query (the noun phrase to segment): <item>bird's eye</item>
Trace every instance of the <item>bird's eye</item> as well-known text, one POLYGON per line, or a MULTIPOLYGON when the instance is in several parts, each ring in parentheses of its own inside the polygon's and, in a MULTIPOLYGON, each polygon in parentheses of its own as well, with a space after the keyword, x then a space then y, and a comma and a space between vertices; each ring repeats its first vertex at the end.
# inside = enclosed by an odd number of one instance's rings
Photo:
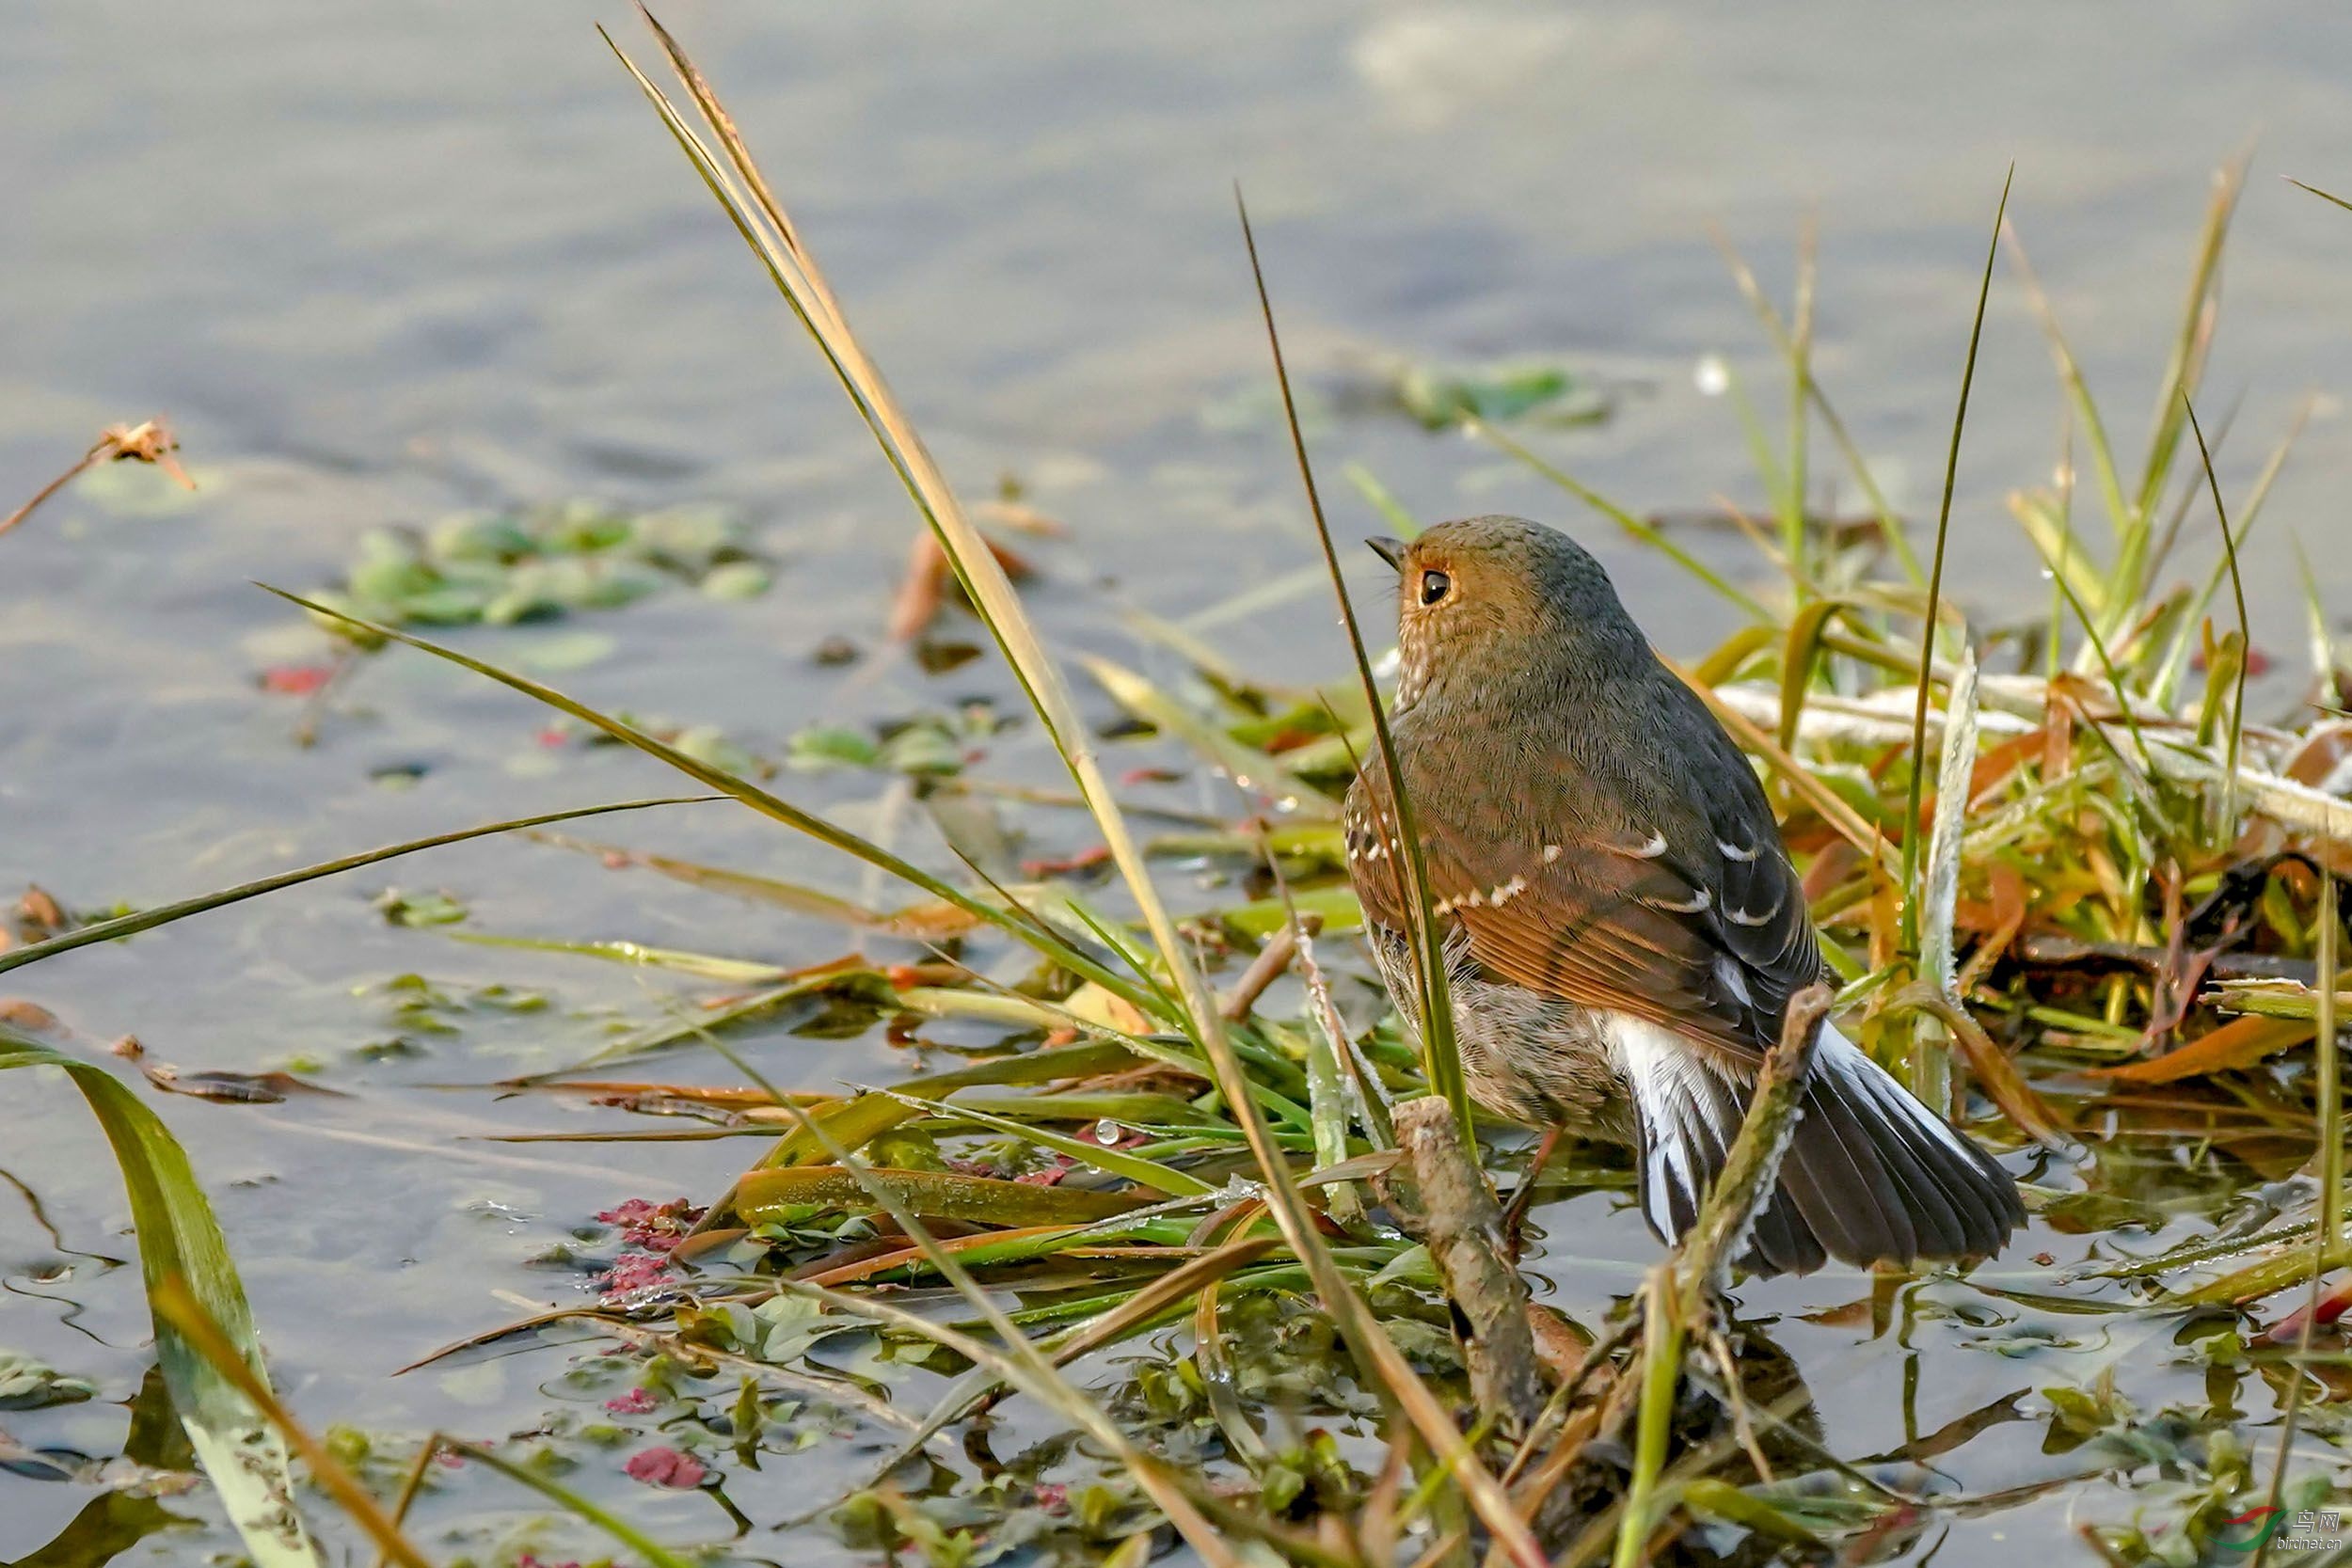
POLYGON ((1424 606, 1434 605, 1446 596, 1452 586, 1450 576, 1442 571, 1429 570, 1423 572, 1421 578, 1420 594, 1421 603, 1424 606))

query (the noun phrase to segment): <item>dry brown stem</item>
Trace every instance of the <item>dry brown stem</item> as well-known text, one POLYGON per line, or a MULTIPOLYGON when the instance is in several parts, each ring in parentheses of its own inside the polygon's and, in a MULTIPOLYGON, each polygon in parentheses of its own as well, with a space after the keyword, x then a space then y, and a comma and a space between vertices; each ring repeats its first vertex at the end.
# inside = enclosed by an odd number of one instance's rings
POLYGON ((121 460, 139 461, 159 467, 184 488, 195 490, 195 484, 173 455, 179 445, 164 419, 159 416, 135 425, 108 427, 77 461, 56 476, 0 523, 0 535, 5 535, 31 515, 38 508, 82 473, 103 463, 121 460))
POLYGON ((1529 1315, 1528 1289, 1505 1258, 1500 1208, 1483 1173, 1461 1140, 1450 1106, 1433 1095, 1400 1104, 1395 1114, 1396 1140, 1406 1163, 1389 1179, 1387 1196, 1406 1227, 1427 1249, 1461 1321, 1471 1384, 1481 1410, 1516 1432, 1530 1431, 1546 1402, 1529 1315))

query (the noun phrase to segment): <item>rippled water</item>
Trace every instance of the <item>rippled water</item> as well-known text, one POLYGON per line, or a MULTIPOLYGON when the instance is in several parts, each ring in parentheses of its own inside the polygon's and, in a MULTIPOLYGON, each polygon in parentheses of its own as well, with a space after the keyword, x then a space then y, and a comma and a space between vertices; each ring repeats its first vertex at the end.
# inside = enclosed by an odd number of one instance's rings
MULTIPOLYGON (((1822 232, 1819 373, 1905 510, 1931 514, 1988 221, 2012 159, 2015 217, 2124 449, 2137 455, 2216 164, 2253 145, 2208 419, 2242 403, 2221 467, 2240 489, 2300 396, 2352 386, 2352 219, 2276 178, 2352 186, 2352 15, 2328 5, 1731 8, 1289 5, 670 8, 829 264, 858 325, 968 493, 1013 474, 1072 536, 1041 547, 1038 604, 1065 641, 1133 656, 1117 604, 1181 617, 1306 565, 1311 546, 1276 431, 1229 189, 1247 185, 1296 363, 1328 392, 1392 358, 1553 357, 1608 383, 1622 407, 1603 427, 1533 437, 1581 477, 1640 509, 1758 500, 1737 420, 1693 378, 1703 356, 1726 356, 1777 420, 1778 378, 1709 236, 1718 225, 1784 299, 1806 214, 1822 232)), ((909 713, 1007 687, 985 664, 927 677, 881 636, 914 518, 778 303, 589 25, 606 8, 546 3, 338 8, 238 0, 184 8, 33 0, 0 49, 0 500, 31 492, 107 422, 168 411, 202 488, 183 499, 148 471, 108 471, 0 543, 0 892, 36 881, 78 908, 147 903, 465 822, 667 788, 660 770, 613 752, 546 747, 527 702, 420 657, 377 660, 339 698, 312 749, 292 741, 299 704, 256 683, 311 644, 252 578, 308 588, 333 578, 372 526, 566 496, 735 507, 783 565, 765 598, 721 606, 675 592, 623 610, 469 639, 611 707, 719 727, 765 753, 807 722, 909 713), (809 657, 836 635, 867 654, 840 672, 809 657)), ((804 963, 840 952, 841 932, 504 841, 309 888, 17 977, 91 1045, 129 1034, 185 1069, 305 1067, 344 1095, 259 1108, 158 1100, 210 1182, 287 1393, 316 1421, 495 1433, 535 1419, 559 1352, 387 1379, 428 1348, 580 1288, 531 1261, 612 1200, 715 1191, 747 1145, 488 1145, 480 1132, 612 1125, 577 1106, 442 1089, 573 1058, 603 1039, 596 1008, 658 1017, 675 983, 389 927, 369 901, 387 885, 452 891, 486 931, 633 940, 804 963), (454 990, 495 982, 546 990, 550 1012, 479 1021, 414 1059, 362 1059, 393 1027, 372 986, 413 971, 454 990)), ((62 1085, 11 1079, 0 1092, 0 1165, 40 1198, 60 1243, 0 1192, 0 1342, 101 1380, 102 1401, 8 1423, 25 1441, 114 1453, 146 1351, 135 1271, 53 1265, 69 1248, 129 1256, 113 1167, 62 1085)), ((1386 417, 1334 412, 1313 433, 1345 531, 1375 531, 1339 466, 1361 462, 1420 515, 1518 510, 1581 529, 1663 644, 1693 652, 1722 628, 1713 604, 1493 454, 1386 417)), ((1983 619, 2039 611, 2043 592, 2001 498, 2057 461, 2061 409, 2038 330, 2008 272, 1995 289, 1955 515, 1955 579, 1983 619)), ((2342 590, 2343 429, 2326 402, 2267 512, 2248 572, 2275 654, 2300 657, 2289 529, 2342 590)), ((1932 1382, 1903 1410, 1894 1346, 1796 1328, 1839 1451, 1889 1448, 2004 1391, 1932 1382)), ((594 833, 860 893, 855 874, 739 811, 704 806, 594 833)), ((1215 631, 1245 666, 1338 671, 1327 613, 1311 594, 1215 631)), ((889 1046, 752 1035, 769 1073, 807 1084, 882 1071, 889 1046)), ((0 1476, 0 1553, 22 1556, 58 1532, 89 1495, 0 1476)), ((1961 1528, 1947 1565, 2060 1528, 2056 1504, 1961 1528)), ((885 804, 862 775, 791 777, 793 796, 870 824, 885 804)), ((696 1498, 628 1501, 672 1539, 724 1532, 696 1498)), ((1631 1271, 1555 1259, 1564 1304, 1598 1305, 1631 1271)), ((1638 1227, 1593 1203, 1581 1250, 1649 1257, 1638 1227)), ((1829 1276, 1767 1293, 1792 1313, 1855 1293, 1829 1276)), ((1011 739, 991 774, 1050 782, 1033 739, 1011 739)), ((193 1561, 217 1538, 172 1534, 123 1560, 193 1561)), ((942 862, 925 825, 899 836, 942 862)))

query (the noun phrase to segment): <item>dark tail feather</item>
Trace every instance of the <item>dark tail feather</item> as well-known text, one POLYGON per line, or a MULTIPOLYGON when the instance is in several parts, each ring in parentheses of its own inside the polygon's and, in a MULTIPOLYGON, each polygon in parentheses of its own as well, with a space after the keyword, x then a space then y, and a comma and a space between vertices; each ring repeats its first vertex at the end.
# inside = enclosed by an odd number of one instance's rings
MULTIPOLYGON (((1783 1164, 1779 1189, 1756 1219, 1741 1266, 1758 1274, 1806 1273, 1832 1257, 1854 1265, 1991 1256, 2026 1217, 2012 1180, 1989 1155, 1913 1097, 1832 1025, 1824 1025, 1803 1110, 1783 1164)), ((1670 1241, 1691 1227, 1706 1189, 1719 1173, 1744 1116, 1748 1088, 1720 1074, 1681 1042, 1650 1041, 1645 1033, 1620 1035, 1620 1061, 1634 1092, 1642 1208, 1653 1229, 1670 1241)))
POLYGON ((2026 1216, 2013 1180, 1983 1149, 1919 1101, 1856 1047, 1829 1026, 1822 1034, 1804 1111, 1782 1170, 1782 1188, 1831 1255, 1852 1264, 1987 1257, 1997 1253, 2026 1216))

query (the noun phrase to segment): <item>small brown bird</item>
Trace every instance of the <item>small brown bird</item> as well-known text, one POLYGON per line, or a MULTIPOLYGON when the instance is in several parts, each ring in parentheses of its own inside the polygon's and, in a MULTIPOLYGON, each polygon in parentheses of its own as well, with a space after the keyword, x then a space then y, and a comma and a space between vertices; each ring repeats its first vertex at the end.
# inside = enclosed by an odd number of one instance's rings
MULTIPOLYGON (((1370 542, 1398 572, 1401 672, 1393 707, 1393 743, 1423 847, 1430 901, 1442 931, 1462 1064, 1474 1099, 1509 1120, 1629 1142, 1637 1150, 1640 1205, 1652 1228, 1670 1241, 1689 1227, 1741 1122, 1764 1050, 1777 1036, 1788 998, 1826 973, 1804 894, 1756 773, 1698 697, 1658 659, 1597 561, 1564 534, 1515 517, 1487 516, 1444 523, 1411 542, 1370 542)), ((2025 1218, 2013 1180, 1984 1150, 1917 1100, 1832 1025, 1824 1027, 1776 1193, 1757 1219, 1745 1263, 1758 1273, 1808 1272, 1832 1256, 1851 1264, 1991 1256, 2025 1218)), ((1350 869, 1380 972, 1409 1022, 1416 1012, 1412 945, 1389 778, 1375 755, 1347 796, 1344 824, 1350 869)))

